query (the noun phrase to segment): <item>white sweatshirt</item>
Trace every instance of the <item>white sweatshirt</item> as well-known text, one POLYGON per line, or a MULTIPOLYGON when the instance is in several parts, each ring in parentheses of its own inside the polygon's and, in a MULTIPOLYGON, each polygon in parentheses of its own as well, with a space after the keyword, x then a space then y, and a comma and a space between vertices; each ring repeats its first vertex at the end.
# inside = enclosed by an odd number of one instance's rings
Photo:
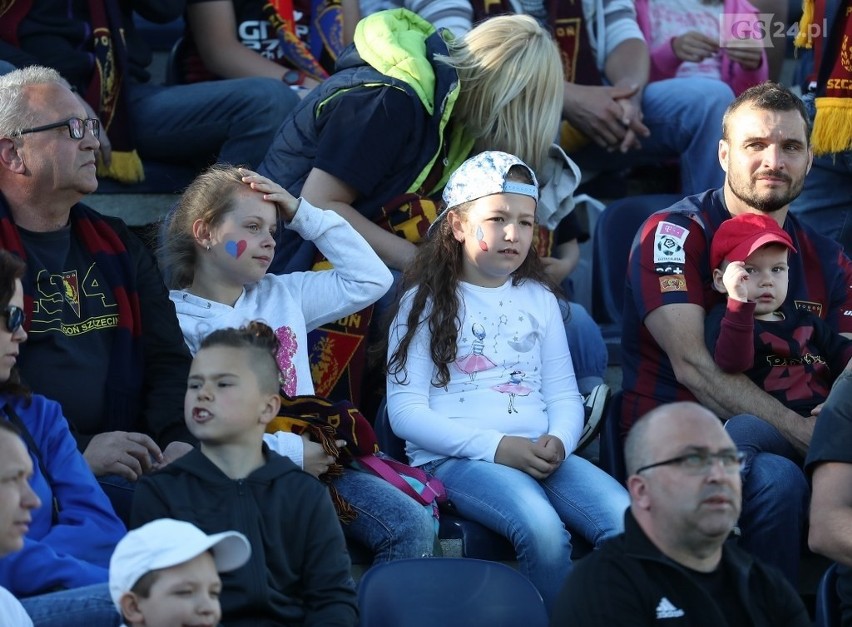
MULTIPOLYGON (((391 273, 365 240, 343 218, 333 211, 316 208, 301 198, 294 219, 285 227, 296 231, 304 240, 312 241, 333 266, 330 270, 298 272, 282 275, 266 274, 260 281, 245 286, 242 293, 233 306, 197 297, 184 290, 172 290, 169 295, 175 306, 184 338, 192 354, 196 353, 203 338, 212 331, 228 327, 239 327, 253 320, 261 320, 273 328, 281 345, 277 360, 283 376, 283 389, 289 395, 314 394, 307 348, 307 332, 358 311, 379 299, 389 288, 393 279, 391 273)), ((302 466, 302 442, 300 436, 286 432, 264 437, 270 447, 302 466)))
MULTIPOLYGON (((461 282, 458 289, 461 297, 459 343, 456 360, 449 368, 451 381, 444 389, 430 385, 437 371, 430 357, 428 327, 421 324, 409 347, 405 383, 402 376, 388 375, 387 403, 391 424, 396 434, 407 441, 406 449, 412 465, 416 466, 448 456, 493 462, 497 448, 504 435, 534 438, 550 433, 561 440, 567 453, 573 451, 582 429, 584 417, 583 400, 578 391, 560 311, 555 297, 537 282, 527 281, 516 287, 509 281, 499 288, 484 288, 461 282)), ((388 357, 392 354, 405 332, 412 292, 404 294, 400 310, 391 327, 388 357)))

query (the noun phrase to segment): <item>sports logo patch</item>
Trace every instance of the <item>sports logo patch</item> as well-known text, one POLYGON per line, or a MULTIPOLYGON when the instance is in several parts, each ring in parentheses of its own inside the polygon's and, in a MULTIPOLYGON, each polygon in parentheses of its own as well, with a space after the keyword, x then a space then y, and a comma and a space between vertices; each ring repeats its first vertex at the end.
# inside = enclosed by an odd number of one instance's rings
POLYGON ((676 224, 663 221, 657 225, 654 238, 654 255, 653 260, 655 264, 684 264, 686 260, 683 248, 686 240, 689 234, 689 230, 676 224))
POLYGON ((798 310, 802 310, 810 312, 822 318, 822 311, 823 307, 821 303, 812 301, 794 300, 794 305, 798 310))
POLYGON ((687 286, 685 277, 682 275, 668 275, 659 277, 660 289, 661 293, 683 291, 687 291, 687 286))

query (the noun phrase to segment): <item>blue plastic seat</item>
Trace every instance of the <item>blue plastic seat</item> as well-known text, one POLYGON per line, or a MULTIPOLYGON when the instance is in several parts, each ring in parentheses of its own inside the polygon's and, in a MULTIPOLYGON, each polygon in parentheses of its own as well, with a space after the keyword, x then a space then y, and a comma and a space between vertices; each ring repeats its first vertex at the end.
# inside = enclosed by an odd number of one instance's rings
POLYGON ((665 194, 632 196, 614 201, 598 216, 593 235, 592 258, 592 316, 599 325, 608 348, 610 365, 620 365, 621 328, 625 283, 628 262, 635 235, 643 222, 653 213, 666 208, 681 199, 679 195, 665 194))
POLYGON ((837 563, 832 563, 827 569, 820 579, 817 589, 815 611, 815 627, 840 627, 841 623, 841 617, 839 597, 836 589, 837 579, 837 563))
POLYGON ((418 558, 392 561, 374 566, 363 575, 358 588, 358 599, 361 627, 547 627, 548 616, 541 596, 532 583, 518 571, 501 563, 467 558, 418 558))

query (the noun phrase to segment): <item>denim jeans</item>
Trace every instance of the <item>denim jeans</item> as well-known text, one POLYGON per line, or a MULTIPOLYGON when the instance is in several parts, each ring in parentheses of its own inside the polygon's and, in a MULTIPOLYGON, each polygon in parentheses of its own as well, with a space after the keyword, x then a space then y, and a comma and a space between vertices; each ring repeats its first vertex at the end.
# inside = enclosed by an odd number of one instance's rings
POLYGON ((21 599, 21 603, 32 619, 34 627, 118 627, 121 623, 121 617, 111 599, 107 582, 104 583, 21 599))
POLYGON ((577 533, 595 547, 623 531, 624 513, 629 504, 628 493, 614 479, 588 461, 575 455, 569 455, 559 468, 545 480, 539 481, 517 469, 497 463, 456 458, 447 458, 426 464, 422 468, 435 474, 446 486, 449 498, 462 516, 478 522, 509 539, 515 548, 519 569, 536 585, 548 608, 552 606, 571 568, 571 533, 577 533))
POLYGON ((432 555, 436 538, 436 522, 430 510, 386 481, 368 473, 347 468, 342 476, 334 480, 334 484, 340 495, 358 512, 355 521, 343 525, 344 535, 366 546, 374 555, 373 564, 397 559, 428 556, 432 555))
POLYGON ((559 304, 562 312, 567 339, 579 391, 584 396, 588 395, 594 387, 604 382, 608 359, 608 352, 602 336, 600 328, 583 306, 577 303, 559 300, 559 304))
POLYGON ((725 427, 737 447, 747 455, 742 468, 743 504, 740 519, 740 546, 762 560, 778 568, 794 586, 798 586, 800 557, 803 545, 810 491, 802 467, 802 458, 778 430, 762 419, 748 415, 738 415, 728 420, 725 427))
POLYGON ((277 129, 299 100, 297 95, 286 83, 269 78, 254 77, 169 86, 135 83, 130 86, 129 97, 136 140, 140 155, 145 159, 170 162, 197 162, 201 164, 218 161, 255 168, 262 161, 277 129))
POLYGON ((719 80, 703 78, 675 78, 649 83, 644 89, 642 101, 643 122, 651 132, 650 138, 640 139, 642 148, 623 154, 617 151, 611 152, 592 143, 569 155, 583 170, 614 171, 645 164, 657 164, 673 158, 680 158, 681 190, 685 196, 723 186, 724 174, 718 162, 718 143, 721 136, 721 122, 725 110, 735 97, 728 85, 719 80))

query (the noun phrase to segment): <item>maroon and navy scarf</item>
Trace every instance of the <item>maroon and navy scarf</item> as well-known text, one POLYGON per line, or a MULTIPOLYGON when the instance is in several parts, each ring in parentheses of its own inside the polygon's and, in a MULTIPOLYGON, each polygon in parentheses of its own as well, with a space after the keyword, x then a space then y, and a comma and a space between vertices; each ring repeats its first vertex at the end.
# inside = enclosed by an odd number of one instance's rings
MULTIPOLYGON (((99 268, 117 305, 118 321, 111 350, 105 394, 105 431, 138 431, 138 417, 141 413, 141 396, 144 368, 140 306, 132 260, 124 243, 110 224, 97 213, 80 203, 71 208, 69 222, 74 236, 99 268)), ((27 256, 17 227, 13 221, 6 202, 0 196, 0 248, 11 251, 26 262, 27 256)), ((24 281, 24 307, 27 317, 27 331, 32 317, 34 286, 24 281)))
MULTIPOLYGON (((111 163, 107 166, 99 157, 98 174, 126 183, 134 183, 144 180, 144 170, 135 146, 127 100, 127 54, 123 33, 121 9, 118 0, 88 0, 90 24, 92 31, 87 47, 91 60, 91 79, 82 96, 97 113, 112 145, 111 163)), ((31 9, 34 0, 3 0, 0 4, 0 39, 19 48, 18 28, 31 9)))

